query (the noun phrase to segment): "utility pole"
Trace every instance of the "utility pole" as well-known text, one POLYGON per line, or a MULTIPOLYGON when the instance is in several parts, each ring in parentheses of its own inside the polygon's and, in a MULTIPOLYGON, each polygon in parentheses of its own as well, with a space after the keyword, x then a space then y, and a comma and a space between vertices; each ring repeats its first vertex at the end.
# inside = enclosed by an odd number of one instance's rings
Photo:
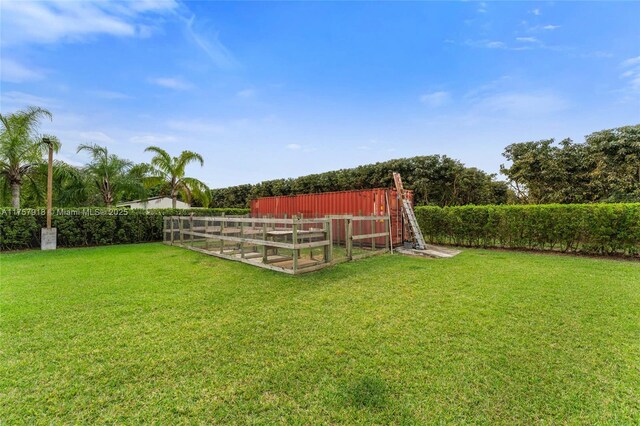
POLYGON ((52 203, 53 181, 53 145, 49 138, 43 138, 43 142, 48 145, 48 167, 47 190, 47 229, 51 229, 52 219, 51 220, 52 210, 52 203))
POLYGON ((41 228, 41 250, 55 250, 57 245, 57 229, 52 227, 52 206, 53 184, 53 142, 51 139, 44 137, 42 143, 48 145, 48 165, 47 188, 47 201, 46 224, 46 228, 41 228))

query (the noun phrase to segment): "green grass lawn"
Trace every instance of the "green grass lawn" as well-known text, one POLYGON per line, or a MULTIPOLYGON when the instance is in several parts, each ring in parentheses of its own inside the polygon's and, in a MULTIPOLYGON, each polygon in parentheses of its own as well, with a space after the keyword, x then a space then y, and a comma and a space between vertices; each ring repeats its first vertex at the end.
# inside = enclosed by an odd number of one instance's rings
POLYGON ((313 274, 294 277, 159 244, 39 251, 1 254, 0 423, 100 423, 337 424, 513 423, 640 424, 640 263, 520 253, 468 250, 453 259, 435 260, 382 256, 336 266, 313 274))

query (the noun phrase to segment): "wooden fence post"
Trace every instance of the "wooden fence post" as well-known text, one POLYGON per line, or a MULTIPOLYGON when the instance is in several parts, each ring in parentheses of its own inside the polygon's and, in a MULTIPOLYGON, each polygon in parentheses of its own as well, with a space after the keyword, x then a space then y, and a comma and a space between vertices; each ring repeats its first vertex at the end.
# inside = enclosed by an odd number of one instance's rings
MULTIPOLYGON (((297 216, 293 216, 294 223, 293 221, 292 232, 292 242, 294 245, 297 244, 298 240, 298 232, 297 234, 298 229, 297 216)), ((294 248, 293 251, 293 270, 294 274, 295 274, 298 268, 298 249, 294 248)))
POLYGON ((348 219, 346 217, 344 220, 344 238, 345 248, 346 248, 348 244, 347 242, 348 238, 347 237, 348 219))
MULTIPOLYGON (((223 237, 224 235, 224 224, 225 226, 224 212, 220 221, 220 236, 223 237)), ((226 240, 222 239, 221 240, 220 254, 223 254, 225 245, 225 241, 226 240)))
MULTIPOLYGON (((268 247, 265 245, 262 246, 263 256, 263 263, 267 263, 268 259, 268 247)), ((267 224, 265 223, 263 223, 263 239, 266 243, 267 239, 267 224)))
POLYGON ((325 248, 324 257, 325 263, 331 262, 332 260, 333 243, 332 238, 333 233, 332 228, 333 221, 329 218, 325 224, 324 229, 325 227, 325 237, 329 243, 325 248))
MULTIPOLYGON (((243 258, 245 257, 244 248, 244 242, 242 241, 240 241, 240 250, 241 258, 243 258)), ((244 222, 240 222, 240 237, 241 239, 244 238, 244 222)))
POLYGON ((390 225, 390 217, 386 217, 384 221, 385 227, 385 235, 386 233, 385 240, 385 251, 389 252, 391 251, 390 232, 389 233, 390 225))
POLYGON ((352 260, 353 256, 352 252, 353 248, 353 239, 352 241, 353 233, 353 219, 351 218, 347 218, 346 240, 346 244, 347 258, 348 260, 352 260))
POLYGON ((205 238, 205 248, 207 251, 210 247, 210 240, 208 236, 209 222, 210 222, 209 217, 205 217, 207 218, 204 218, 205 224, 204 230, 205 238))
POLYGON ((170 216, 170 221, 171 223, 170 227, 171 231, 170 242, 172 246, 174 243, 174 216, 170 216))
MULTIPOLYGON (((362 228, 363 222, 362 220, 358 220, 358 236, 362 235, 363 233, 362 228)), ((360 239, 359 242, 359 246, 360 250, 362 250, 363 242, 365 240, 360 239)), ((358 216, 362 216, 362 211, 360 210, 359 209, 358 216)))
MULTIPOLYGON (((371 231, 370 229, 371 234, 375 234, 376 232, 376 223, 375 219, 372 219, 371 222, 371 231)), ((371 240, 371 250, 374 251, 375 249, 375 237, 372 237, 371 240)))
POLYGON ((182 217, 178 216, 179 232, 179 234, 180 244, 183 245, 184 238, 183 229, 183 222, 182 217))

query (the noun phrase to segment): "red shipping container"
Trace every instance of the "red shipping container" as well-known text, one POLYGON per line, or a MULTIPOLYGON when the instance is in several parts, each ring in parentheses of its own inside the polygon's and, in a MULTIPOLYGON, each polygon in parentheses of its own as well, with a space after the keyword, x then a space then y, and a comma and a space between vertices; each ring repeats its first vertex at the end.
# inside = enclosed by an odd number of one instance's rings
MULTIPOLYGON (((301 216, 305 218, 320 218, 329 215, 378 216, 390 215, 392 242, 394 246, 402 245, 404 232, 401 206, 395 189, 372 189, 368 190, 359 190, 285 196, 263 197, 251 201, 251 217, 274 217, 279 218, 297 216, 301 216)), ((357 230, 362 234, 366 233, 383 232, 384 224, 374 225, 376 229, 372 231, 370 223, 364 220, 365 229, 357 230)), ((344 230, 338 226, 334 231, 334 239, 339 241, 344 238, 344 230)), ((412 191, 407 191, 407 196, 411 201, 413 197, 412 191)))

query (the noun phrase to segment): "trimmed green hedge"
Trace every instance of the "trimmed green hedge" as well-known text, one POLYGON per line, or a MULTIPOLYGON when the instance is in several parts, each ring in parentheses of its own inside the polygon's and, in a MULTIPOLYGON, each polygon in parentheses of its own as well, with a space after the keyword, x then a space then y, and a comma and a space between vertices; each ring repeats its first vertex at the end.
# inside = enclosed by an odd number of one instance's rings
MULTIPOLYGON (((248 209, 225 208, 207 209, 155 209, 151 210, 131 209, 83 208, 79 209, 54 209, 51 225, 57 229, 57 247, 68 247, 119 244, 158 241, 162 241, 163 216, 178 215, 210 216, 229 215, 245 215, 249 213, 248 209)), ((0 208, 0 249, 5 250, 14 250, 40 247, 40 229, 46 225, 46 209, 14 209, 0 208)))
POLYGON ((519 249, 550 250, 605 255, 618 255, 637 256, 640 252, 640 202, 627 204, 569 204, 537 205, 501 205, 446 207, 416 207, 416 216, 426 240, 436 244, 449 244, 472 247, 498 247, 519 249))

